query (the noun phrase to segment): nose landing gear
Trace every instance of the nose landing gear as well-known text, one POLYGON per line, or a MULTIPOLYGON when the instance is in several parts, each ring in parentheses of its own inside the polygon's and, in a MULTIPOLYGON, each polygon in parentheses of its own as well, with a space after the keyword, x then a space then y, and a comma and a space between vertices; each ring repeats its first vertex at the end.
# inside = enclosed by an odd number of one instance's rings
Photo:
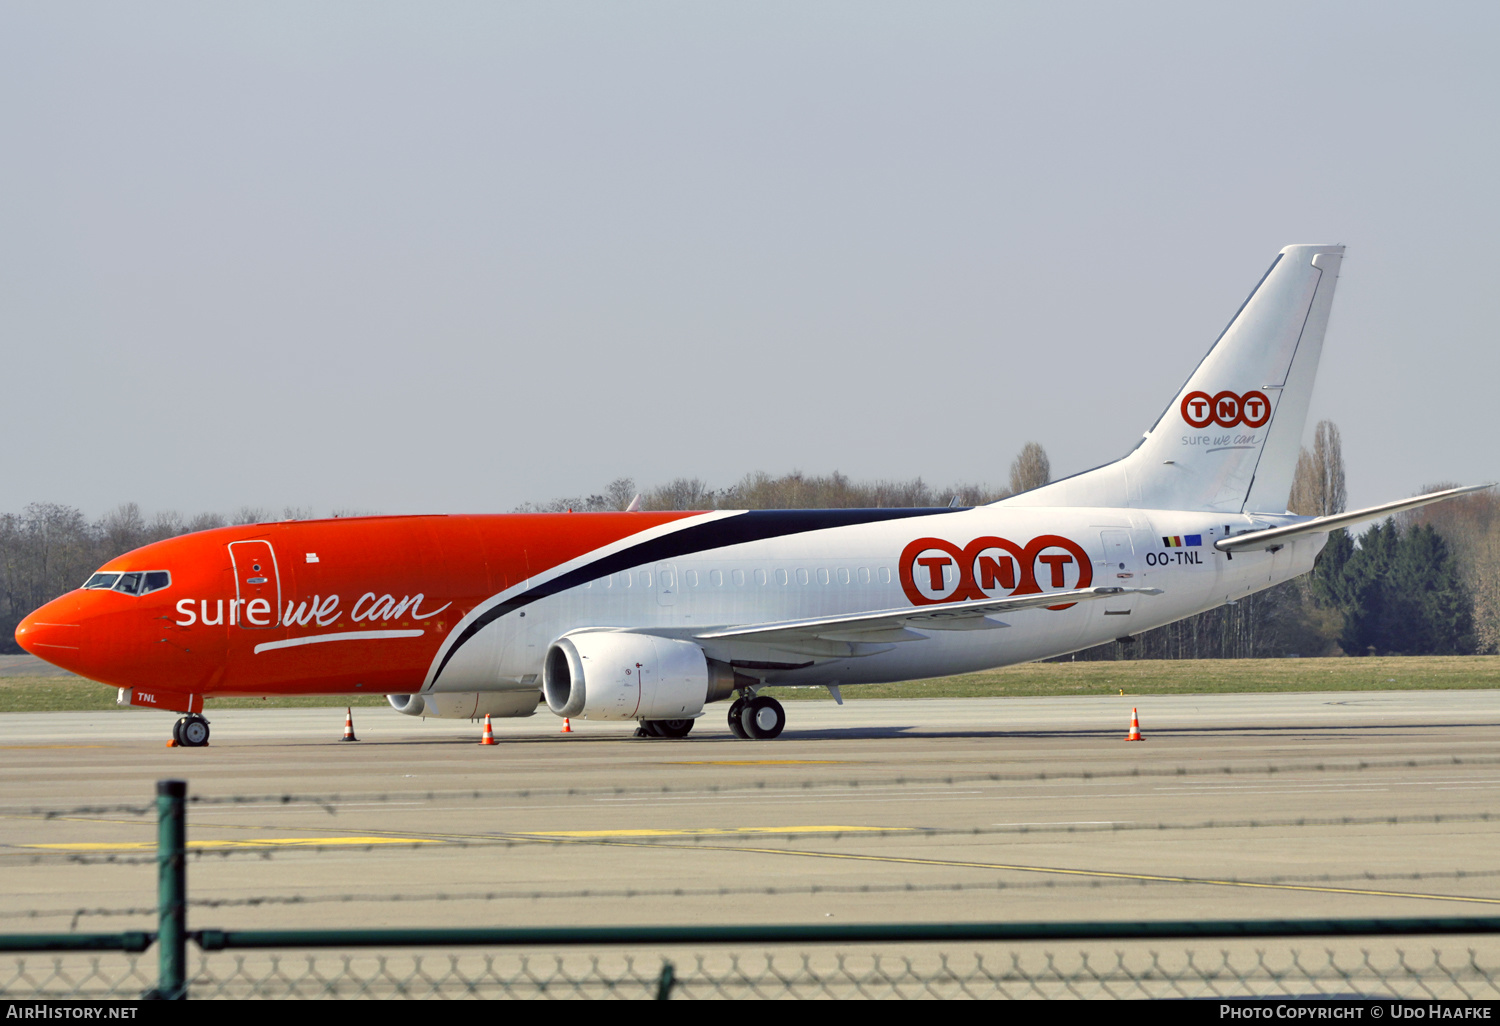
POLYGON ((209 723, 203 716, 197 714, 191 714, 181 717, 173 726, 173 738, 180 747, 198 747, 207 746, 210 732, 209 723))

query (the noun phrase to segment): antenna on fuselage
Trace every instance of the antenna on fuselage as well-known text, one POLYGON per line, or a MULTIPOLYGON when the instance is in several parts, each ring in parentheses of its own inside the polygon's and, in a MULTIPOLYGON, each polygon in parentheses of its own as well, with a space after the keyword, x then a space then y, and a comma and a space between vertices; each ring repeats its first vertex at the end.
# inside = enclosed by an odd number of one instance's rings
POLYGON ((637 493, 626 508, 625 512, 640 512, 641 494, 637 493))

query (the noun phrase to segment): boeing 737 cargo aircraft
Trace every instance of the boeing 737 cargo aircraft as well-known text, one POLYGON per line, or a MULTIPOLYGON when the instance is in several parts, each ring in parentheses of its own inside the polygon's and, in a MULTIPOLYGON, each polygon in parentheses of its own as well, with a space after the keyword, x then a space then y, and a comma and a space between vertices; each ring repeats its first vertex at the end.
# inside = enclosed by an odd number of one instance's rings
POLYGON ((729 730, 741 738, 774 739, 785 725, 785 710, 768 692, 780 686, 850 686, 961 673, 1055 656, 1137 633, 1230 602, 1307 572, 1332 529, 1475 490, 1456 489, 1316 520, 1285 512, 1343 249, 1297 244, 1283 250, 1182 388, 1129 454, 1114 463, 978 508, 373 517, 236 526, 169 539, 114 558, 77 589, 27 616, 15 633, 24 649, 72 672, 119 688, 120 702, 182 712, 173 735, 185 746, 207 743, 204 698, 229 695, 382 694, 403 714, 462 718, 531 715, 543 699, 556 716, 637 722, 647 736, 684 737, 711 702, 727 701, 729 730))

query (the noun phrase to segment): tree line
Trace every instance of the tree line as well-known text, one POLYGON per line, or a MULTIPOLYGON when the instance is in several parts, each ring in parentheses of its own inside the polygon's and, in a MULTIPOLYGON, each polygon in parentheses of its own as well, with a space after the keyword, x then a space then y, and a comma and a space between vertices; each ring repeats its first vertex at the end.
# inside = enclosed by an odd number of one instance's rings
MULTIPOLYGON (((1335 531, 1310 575, 1135 637, 1129 644, 1108 643, 1067 659, 1218 658, 1386 654, 1459 654, 1500 652, 1500 498, 1489 491, 1410 512, 1369 528, 1358 538, 1335 531)), ((135 503, 126 503, 93 522, 71 506, 36 502, 19 513, 0 514, 0 651, 15 653, 14 628, 25 614, 82 583, 99 566, 123 552, 179 534, 236 524, 312 518, 312 510, 287 507, 278 514, 247 506, 230 515, 159 513, 148 520, 135 503)), ((1028 442, 1012 462, 1007 483, 930 486, 923 479, 859 481, 837 472, 824 475, 751 473, 726 488, 714 489, 699 478, 681 478, 641 491, 630 478, 617 478, 597 493, 523 504, 515 512, 623 511, 639 496, 638 508, 650 510, 937 507, 982 505, 1050 482, 1050 463, 1040 443, 1028 442)), ((1346 483, 1338 429, 1324 420, 1300 458, 1288 508, 1303 515, 1326 515, 1346 509, 1346 483)), ((1441 482, 1421 489, 1425 492, 1453 486, 1441 482)), ((362 513, 339 509, 334 516, 362 513)))
MULTIPOLYGON (((1266 658, 1287 656, 1492 654, 1500 650, 1500 498, 1490 491, 1407 512, 1367 528, 1357 539, 1344 530, 1333 531, 1311 574, 1138 636, 1128 644, 1110 643, 1077 654, 1073 659, 1205 658, 1266 658)), ((1331 421, 1316 426, 1312 447, 1300 453, 1289 504, 1289 511, 1310 517, 1345 512, 1347 493, 1339 430, 1331 421)), ((1434 483, 1420 488, 1418 495, 1457 486, 1451 483, 1434 483)))

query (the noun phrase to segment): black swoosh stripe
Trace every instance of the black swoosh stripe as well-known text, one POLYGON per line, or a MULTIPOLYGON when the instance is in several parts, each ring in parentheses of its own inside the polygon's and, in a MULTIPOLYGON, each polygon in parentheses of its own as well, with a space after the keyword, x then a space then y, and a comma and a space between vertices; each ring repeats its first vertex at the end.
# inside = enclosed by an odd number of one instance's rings
POLYGON ((468 625, 445 654, 433 679, 434 686, 456 652, 483 628, 508 613, 591 580, 632 567, 717 548, 826 529, 964 511, 965 507, 892 509, 752 511, 689 527, 630 547, 556 577, 491 608, 468 625))

